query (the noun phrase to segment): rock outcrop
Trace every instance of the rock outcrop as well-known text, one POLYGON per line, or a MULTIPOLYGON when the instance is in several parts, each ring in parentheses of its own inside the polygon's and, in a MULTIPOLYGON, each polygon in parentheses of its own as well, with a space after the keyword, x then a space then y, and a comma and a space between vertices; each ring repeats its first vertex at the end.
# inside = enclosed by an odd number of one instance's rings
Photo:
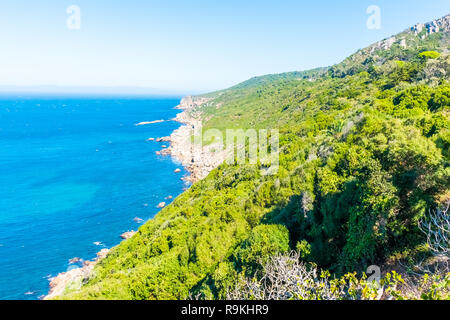
POLYGON ((138 217, 136 217, 132 220, 137 223, 142 223, 144 220, 138 217))
POLYGON ((157 207, 158 208, 163 208, 167 205, 166 204, 165 202, 162 202, 158 204, 157 207))
POLYGON ((186 96, 185 98, 184 96, 180 102, 179 106, 176 107, 176 109, 187 110, 191 110, 203 104, 208 102, 210 100, 207 98, 195 96, 186 96))
POLYGON ((76 287, 80 287, 85 280, 89 278, 92 273, 92 271, 96 264, 107 256, 110 250, 106 248, 97 253, 97 258, 91 261, 84 261, 83 266, 79 268, 75 268, 68 271, 59 274, 55 277, 50 279, 50 290, 48 294, 42 300, 49 300, 62 295, 67 288, 76 287))
POLYGON ((135 233, 136 235, 136 231, 133 230, 125 232, 119 236, 123 239, 127 239, 131 238, 135 233))
POLYGON ((450 29, 450 14, 443 17, 427 23, 419 23, 399 34, 380 41, 373 44, 366 48, 360 50, 349 58, 347 60, 358 63, 361 63, 367 60, 368 58, 372 59, 372 63, 376 64, 378 59, 382 61, 384 59, 379 57, 377 51, 390 49, 395 45, 397 45, 404 49, 409 47, 414 48, 417 46, 418 38, 424 39, 435 33, 440 32, 444 33, 444 38, 448 38, 448 35, 445 35, 450 29))
POLYGON ((78 257, 74 257, 76 258, 73 258, 69 260, 69 264, 76 264, 82 262, 82 259, 78 257))
POLYGON ((428 35, 431 34, 436 33, 440 31, 450 31, 450 15, 448 15, 444 17, 424 24, 423 23, 419 23, 412 27, 411 30, 415 35, 417 35, 421 33, 425 30, 428 35))

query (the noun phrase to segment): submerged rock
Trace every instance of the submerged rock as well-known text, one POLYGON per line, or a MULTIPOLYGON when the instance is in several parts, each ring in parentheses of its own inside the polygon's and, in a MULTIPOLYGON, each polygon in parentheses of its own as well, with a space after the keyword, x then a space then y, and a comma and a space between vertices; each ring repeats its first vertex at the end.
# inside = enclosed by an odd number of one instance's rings
POLYGON ((161 138, 157 138, 156 141, 159 142, 168 142, 170 141, 170 137, 159 137, 161 138))
POLYGON ((160 155, 167 156, 171 155, 170 154, 169 148, 165 149, 164 149, 160 151, 160 155))
POLYGON ((157 208, 164 208, 166 205, 166 203, 164 202, 162 202, 158 204, 157 208))
POLYGON ((75 257, 69 260, 69 264, 75 264, 83 261, 82 260, 82 259, 78 257, 75 257))

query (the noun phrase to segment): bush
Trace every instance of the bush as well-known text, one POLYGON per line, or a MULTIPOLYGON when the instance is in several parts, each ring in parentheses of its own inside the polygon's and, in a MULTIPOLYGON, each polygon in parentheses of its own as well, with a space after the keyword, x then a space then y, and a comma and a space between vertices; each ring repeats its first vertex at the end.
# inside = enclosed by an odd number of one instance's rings
POLYGON ((278 225, 259 225, 252 230, 248 238, 240 246, 235 252, 233 260, 234 260, 239 270, 241 270, 248 275, 254 275, 267 261, 272 255, 279 253, 283 253, 289 250, 289 232, 284 226, 278 225))
POLYGON ((435 51, 426 51, 421 53, 420 52, 419 57, 420 57, 426 60, 427 59, 436 59, 440 57, 441 55, 441 54, 435 51))

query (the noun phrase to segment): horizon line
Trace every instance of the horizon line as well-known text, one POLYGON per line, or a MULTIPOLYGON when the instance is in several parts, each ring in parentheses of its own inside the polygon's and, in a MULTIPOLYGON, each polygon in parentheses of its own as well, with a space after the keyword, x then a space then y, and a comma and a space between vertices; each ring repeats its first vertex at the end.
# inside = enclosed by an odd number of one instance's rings
POLYGON ((5 85, 0 85, 0 95, 15 95, 19 94, 42 95, 108 95, 112 96, 123 95, 148 96, 175 96, 196 95, 208 92, 209 91, 166 89, 161 89, 146 87, 116 86, 65 86, 45 85, 27 86, 5 85))

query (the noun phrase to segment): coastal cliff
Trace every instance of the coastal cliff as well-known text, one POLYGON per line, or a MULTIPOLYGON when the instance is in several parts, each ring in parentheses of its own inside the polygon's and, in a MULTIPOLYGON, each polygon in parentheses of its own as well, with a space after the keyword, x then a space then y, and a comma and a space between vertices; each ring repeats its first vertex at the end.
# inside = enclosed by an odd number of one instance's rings
POLYGON ((172 133, 169 139, 171 143, 170 147, 161 151, 160 154, 165 155, 169 155, 179 162, 190 172, 190 176, 184 179, 194 183, 204 178, 214 169, 224 161, 226 157, 226 152, 216 147, 214 143, 206 145, 198 144, 194 142, 194 137, 202 134, 202 114, 201 107, 209 102, 210 98, 187 96, 182 99, 180 105, 175 108, 183 110, 174 120, 183 124, 183 125, 172 133))
MULTIPOLYGON (((441 28, 423 38, 410 31, 405 45, 382 46, 375 50, 369 47, 340 63, 327 69, 267 76, 253 79, 218 93, 184 98, 178 108, 184 110, 175 119, 184 124, 169 137, 173 144, 162 152, 179 160, 192 174, 193 181, 203 178, 142 226, 134 236, 119 245, 82 281, 67 286, 61 299, 185 299, 196 296, 212 299, 225 299, 233 287, 238 290, 242 278, 252 277, 267 266, 268 260, 294 250, 299 252, 295 262, 311 263, 332 276, 363 274, 375 266, 387 272, 397 269, 410 282, 398 287, 399 298, 449 297, 448 271, 432 264, 436 283, 422 288, 424 268, 436 253, 429 234, 421 225, 434 219, 432 214, 443 216, 441 206, 449 200, 449 156, 450 56, 448 52, 450 38, 447 29, 441 28), (280 136, 279 170, 274 175, 263 175, 257 166, 233 163, 222 165, 207 173, 224 159, 213 151, 211 145, 198 145, 191 143, 202 128, 224 129, 237 128, 279 128, 280 136), (427 294, 428 287, 433 289, 433 296, 427 294)), ((318 298, 316 290, 308 298, 318 298)), ((340 298, 347 299, 346 290, 340 298)))

